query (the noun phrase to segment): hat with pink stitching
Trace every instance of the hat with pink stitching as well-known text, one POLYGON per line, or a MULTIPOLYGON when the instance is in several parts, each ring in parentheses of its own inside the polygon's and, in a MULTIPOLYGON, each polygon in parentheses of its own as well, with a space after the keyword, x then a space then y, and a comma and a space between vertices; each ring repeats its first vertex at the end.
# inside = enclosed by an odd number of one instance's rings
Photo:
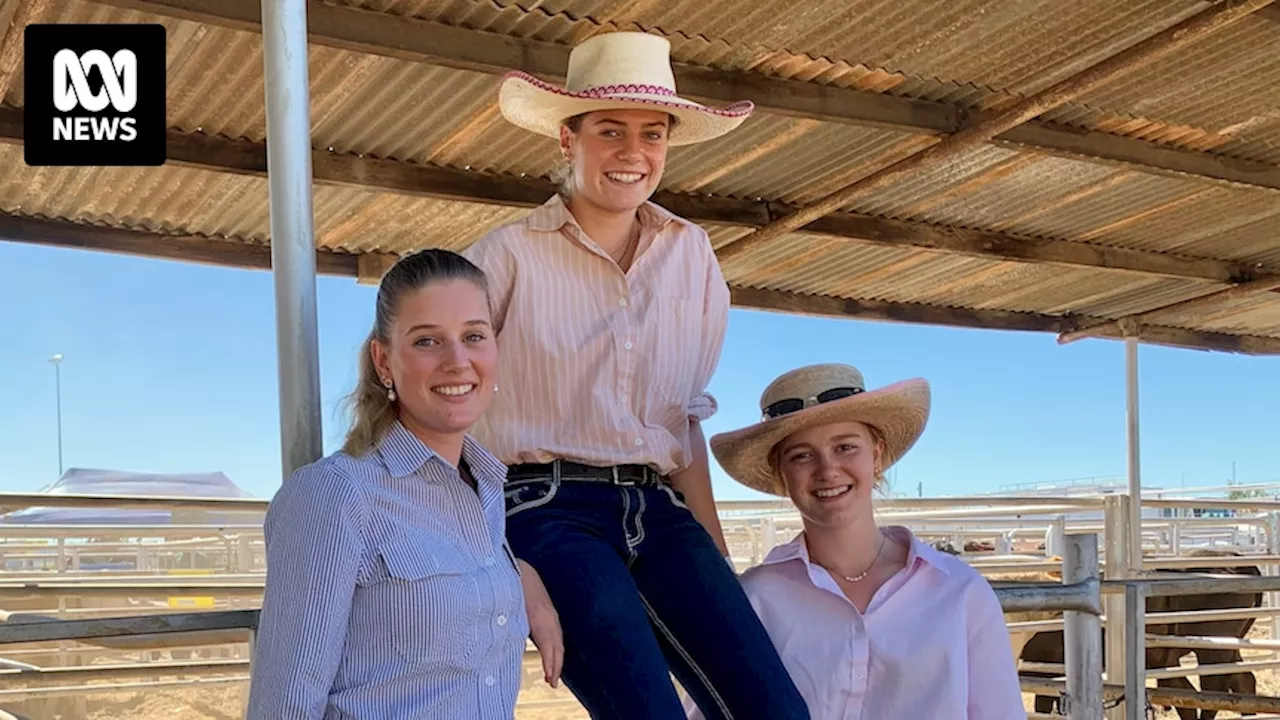
POLYGON ((670 42, 662 36, 639 32, 612 32, 595 36, 574 47, 570 54, 565 85, 560 87, 519 71, 509 73, 504 77, 499 90, 499 105, 504 117, 514 124, 537 134, 558 138, 560 126, 565 119, 588 112, 610 109, 649 109, 667 112, 679 119, 669 135, 669 146, 688 145, 714 139, 736 128, 752 113, 754 106, 750 101, 738 101, 722 108, 712 108, 678 96, 670 60, 670 42))

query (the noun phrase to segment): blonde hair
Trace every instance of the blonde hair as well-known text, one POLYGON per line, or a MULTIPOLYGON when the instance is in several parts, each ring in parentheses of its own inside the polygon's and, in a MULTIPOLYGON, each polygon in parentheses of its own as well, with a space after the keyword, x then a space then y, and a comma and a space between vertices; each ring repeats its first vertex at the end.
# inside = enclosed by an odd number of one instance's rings
MULTIPOLYGON (((768 457, 770 471, 776 486, 777 491, 783 495, 787 495, 786 485, 781 469, 780 449, 782 445, 781 440, 771 448, 768 457)), ((866 427, 873 445, 878 451, 879 456, 883 456, 885 445, 885 437, 879 428, 869 424, 860 423, 866 427)), ((876 464, 873 490, 884 493, 887 482, 884 468, 880 467, 880 463, 877 458, 876 464)))
POLYGON ((382 277, 377 296, 374 326, 361 347, 357 387, 346 400, 353 417, 341 451, 353 456, 362 456, 375 447, 398 418, 398 411, 380 377, 372 357, 373 342, 389 345, 391 330, 404 297, 434 282, 455 279, 467 279, 489 295, 487 279, 482 270, 459 254, 444 249, 427 249, 402 258, 382 277))

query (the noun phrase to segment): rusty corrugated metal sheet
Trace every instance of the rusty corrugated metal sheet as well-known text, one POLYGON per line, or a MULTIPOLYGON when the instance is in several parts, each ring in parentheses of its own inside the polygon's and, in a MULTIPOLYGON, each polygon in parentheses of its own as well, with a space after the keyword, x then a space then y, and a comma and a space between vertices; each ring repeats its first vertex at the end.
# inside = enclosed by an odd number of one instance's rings
POLYGON ((921 136, 760 114, 752 118, 731 136, 704 145, 672 149, 663 185, 675 191, 746 197, 762 197, 800 203, 810 202, 928 144, 930 139, 921 136))
MULTIPOLYGON (((1239 146, 1246 156, 1251 145, 1261 150, 1280 135, 1280 23, 1260 17, 1248 17, 1222 30, 1210 40, 1188 46, 1140 69, 1123 75, 1076 100, 1072 106, 1101 109, 1143 118, 1158 118, 1162 124, 1189 126, 1207 131, 1219 141, 1218 150, 1228 152, 1239 146)), ((1275 145, 1257 159, 1276 160, 1275 145)))
POLYGON ((600 30, 639 28, 720 46, 718 59, 775 53, 799 54, 958 83, 973 83, 1015 92, 1028 92, 1068 76, 1208 6, 1196 0, 1137 0, 1120 4, 1105 0, 1081 0, 1066 6, 1052 0, 1029 0, 1015 3, 992 0, 962 0, 942 4, 929 2, 814 0, 792 6, 723 0, 693 3, 605 0, 571 0, 563 2, 520 2, 500 0, 491 3, 372 0, 348 0, 351 5, 526 37, 573 42, 600 30))
MULTIPOLYGON (((351 0, 350 4, 407 16, 567 44, 613 29, 642 29, 667 35, 673 42, 673 57, 679 61, 950 103, 973 109, 1038 91, 1209 6, 1194 0, 1115 3, 1104 0, 1089 0, 1068 5, 1047 1, 1011 3, 976 0, 941 5, 882 1, 855 3, 813 2, 783 10, 765 3, 744 8, 735 0, 691 4, 594 0, 549 3, 391 2, 384 0, 351 0)), ((1222 38, 1184 51, 1046 115, 1048 119, 1194 149, 1216 148, 1220 153, 1280 163, 1280 119, 1273 114, 1280 100, 1280 28, 1265 19, 1248 18, 1222 32, 1222 38), (1194 78, 1171 84, 1168 78, 1194 78)))
MULTIPOLYGON (((120 168, 84 170, 73 168, 31 168, 22 163, 20 146, 0 145, 0 166, 15 168, 0 177, 0 211, 21 215, 55 217, 164 233, 185 233, 266 242, 270 233, 268 189, 266 179, 169 166, 158 168, 120 168)), ((491 227, 523 216, 528 210, 475 203, 448 202, 317 184, 313 195, 314 225, 318 246, 350 252, 401 252, 429 246, 461 249, 491 227)))
POLYGON ((1161 324, 1198 327, 1213 331, 1235 334, 1280 335, 1280 296, 1275 293, 1267 293, 1270 297, 1259 295, 1241 297, 1228 302, 1221 302, 1211 310, 1203 310, 1192 313, 1171 313, 1161 318, 1161 324))
MULTIPOLYGON (((799 13, 720 0, 695 5, 615 0, 552 0, 534 4, 367 0, 372 9, 566 44, 632 22, 668 33, 677 60, 977 107, 992 106, 1061 78, 1206 5, 1192 0, 1116 3, 1088 0, 1067 7, 1044 0, 1013 3, 973 0, 942 6, 868 2, 849 7, 826 0, 805 4, 799 13)), ((1280 269, 1280 208, 1270 193, 1253 193, 993 147, 984 147, 854 200, 850 209, 875 215, 1168 252, 1256 261, 1280 269)), ((795 235, 725 264, 733 283, 799 292, 986 309, 1119 316, 1197 296, 1205 284, 1110 271, 985 260, 809 235, 795 235)), ((546 174, 556 156, 554 140, 533 137, 503 122, 493 103, 497 77, 315 47, 310 49, 315 145, 346 152, 511 174, 546 174)), ((1100 89, 1082 103, 1054 111, 1056 120, 1181 146, 1264 159, 1280 157, 1280 119, 1265 114, 1280 103, 1279 30, 1251 19, 1228 31, 1228 42, 1206 43, 1100 89)), ((0 166, 18 168, 0 178, 0 210, 167 232, 187 232, 264 242, 270 228, 264 179, 186 169, 33 169, 22 166, 20 148, 0 145, 0 166)), ((758 114, 730 139, 672 152, 664 186, 681 191, 809 202, 929 142, 918 136, 758 114)), ((170 122, 177 128, 260 141, 265 133, 259 36, 162 18, 170 32, 170 122)), ((524 211, 318 185, 315 192, 317 241, 346 252, 401 251, 428 245, 462 248, 484 230, 520 216, 524 211)), ((1250 300, 1181 320, 1231 331, 1280 334, 1275 298, 1250 300)), ((73 0, 55 0, 44 22, 138 22, 158 18, 73 0)), ((746 233, 742 228, 710 227, 715 245, 746 233)), ((6 99, 21 105, 20 77, 6 99)))
MULTIPOLYGON (((724 272, 729 282, 750 287, 865 299, 1052 314, 1071 313, 1089 316, 1116 317, 1186 300, 1212 289, 1213 285, 1196 281, 1139 276, 1132 273, 960 257, 937 252, 885 247, 816 234, 794 234, 774 245, 757 249, 724 264, 724 272)), ((735 229, 715 229, 712 236, 741 234, 735 229)))

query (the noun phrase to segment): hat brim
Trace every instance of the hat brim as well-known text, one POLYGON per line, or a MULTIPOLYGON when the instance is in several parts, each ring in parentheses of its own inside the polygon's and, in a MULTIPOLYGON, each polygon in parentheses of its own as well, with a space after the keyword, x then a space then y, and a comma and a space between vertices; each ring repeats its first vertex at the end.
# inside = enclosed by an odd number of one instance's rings
POLYGON ((690 145, 718 138, 738 127, 755 110, 752 101, 740 101, 722 108, 713 108, 675 96, 645 92, 643 88, 619 88, 606 95, 598 93, 575 93, 545 82, 529 74, 516 71, 504 76, 499 89, 499 106, 504 117, 515 125, 540 135, 558 139, 560 125, 567 118, 593 111, 615 109, 647 109, 667 111, 679 120, 668 136, 669 146, 690 145))
POLYGON ((760 492, 786 497, 787 493, 771 471, 769 456, 775 446, 789 435, 808 428, 840 422, 858 422, 875 427, 884 437, 885 448, 882 469, 892 466, 915 444, 924 430, 930 412, 931 392, 928 382, 922 379, 912 379, 842 399, 813 406, 797 412, 763 421, 742 429, 715 435, 709 441, 712 452, 725 472, 736 481, 760 492))

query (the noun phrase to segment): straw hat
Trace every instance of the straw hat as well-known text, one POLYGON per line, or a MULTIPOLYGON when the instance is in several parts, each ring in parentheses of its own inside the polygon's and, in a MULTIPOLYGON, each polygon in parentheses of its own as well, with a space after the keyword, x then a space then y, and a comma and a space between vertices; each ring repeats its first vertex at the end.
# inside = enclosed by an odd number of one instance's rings
POLYGON ((507 73, 499 89, 499 106, 504 116, 513 124, 541 135, 558 138, 562 121, 572 116, 603 109, 646 109, 665 110, 679 119, 669 136, 669 146, 687 145, 714 139, 738 127, 755 109, 751 101, 740 101, 719 109, 705 106, 678 96, 670 60, 670 42, 662 36, 638 32, 613 32, 595 36, 574 47, 570 54, 565 86, 559 87, 520 71, 507 73))
POLYGON ((713 436, 710 441, 712 452, 726 473, 742 484, 765 493, 786 496, 786 492, 771 471, 768 457, 775 446, 789 435, 815 426, 854 421, 873 426, 883 435, 885 445, 881 469, 886 469, 899 460, 915 443, 924 429, 930 410, 931 396, 929 384, 923 379, 912 379, 868 391, 861 372, 853 367, 841 364, 823 364, 799 368, 780 376, 765 389, 759 401, 763 417, 760 422, 742 429, 713 436))

